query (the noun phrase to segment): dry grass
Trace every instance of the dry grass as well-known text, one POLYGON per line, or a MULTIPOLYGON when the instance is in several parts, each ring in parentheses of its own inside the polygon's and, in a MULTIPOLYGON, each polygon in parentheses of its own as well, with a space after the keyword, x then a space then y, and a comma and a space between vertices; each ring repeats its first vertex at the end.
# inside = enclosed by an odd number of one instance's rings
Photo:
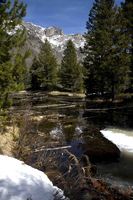
POLYGON ((19 134, 19 130, 17 126, 6 126, 4 132, 3 131, 0 135, 0 151, 1 151, 0 153, 5 155, 12 156, 13 156, 13 149, 14 149, 16 145, 16 141, 18 140, 19 134))
POLYGON ((83 93, 78 93, 64 92, 57 91, 53 91, 48 93, 53 96, 64 96, 75 97, 84 98, 85 96, 85 94, 83 93))

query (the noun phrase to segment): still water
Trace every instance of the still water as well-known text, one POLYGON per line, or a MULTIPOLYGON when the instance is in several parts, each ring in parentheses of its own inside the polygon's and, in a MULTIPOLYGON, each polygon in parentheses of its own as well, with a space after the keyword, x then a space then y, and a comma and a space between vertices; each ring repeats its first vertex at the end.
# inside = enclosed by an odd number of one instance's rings
POLYGON ((121 157, 118 163, 97 163, 98 172, 98 176, 104 177, 108 182, 118 185, 133 185, 133 120, 133 107, 116 110, 110 110, 102 109, 104 110, 92 109, 87 109, 84 99, 76 97, 62 96, 50 96, 46 94, 40 93, 25 93, 27 94, 15 96, 15 104, 12 109, 17 113, 25 112, 28 108, 34 116, 47 116, 47 120, 50 116, 50 125, 48 120, 41 127, 45 134, 46 131, 53 137, 64 137, 67 144, 72 145, 72 149, 74 153, 78 156, 82 155, 82 150, 79 148, 77 148, 77 142, 82 142, 84 135, 84 129, 87 128, 89 129, 90 125, 92 125, 99 129, 103 135, 114 143, 121 151, 121 157), (27 107, 29 102, 30 108, 27 107))

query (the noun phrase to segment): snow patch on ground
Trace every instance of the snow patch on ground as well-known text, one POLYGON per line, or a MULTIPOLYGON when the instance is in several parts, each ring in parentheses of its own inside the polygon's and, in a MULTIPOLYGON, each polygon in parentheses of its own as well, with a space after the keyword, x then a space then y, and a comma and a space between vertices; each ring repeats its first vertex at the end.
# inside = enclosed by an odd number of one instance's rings
POLYGON ((55 194, 58 194, 56 198, 57 200, 60 199, 66 199, 63 195, 63 191, 59 189, 56 187, 54 187, 52 183, 44 173, 38 170, 33 168, 18 160, 17 159, 2 155, 0 155, 0 200, 54 200, 55 198, 55 194))
POLYGON ((105 137, 111 141, 118 146, 119 149, 123 152, 132 152, 133 154, 133 131, 131 130, 127 131, 129 130, 123 130, 115 128, 109 128, 107 129, 101 130, 101 132, 104 136, 105 137))

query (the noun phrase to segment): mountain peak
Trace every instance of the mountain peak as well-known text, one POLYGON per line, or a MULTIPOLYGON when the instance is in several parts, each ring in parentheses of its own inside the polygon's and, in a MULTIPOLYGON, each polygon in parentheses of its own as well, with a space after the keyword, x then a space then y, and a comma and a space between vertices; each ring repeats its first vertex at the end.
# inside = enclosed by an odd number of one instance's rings
POLYGON ((50 37, 54 35, 62 35, 64 34, 62 30, 63 29, 59 29, 61 28, 55 26, 51 26, 46 28, 47 27, 41 27, 43 26, 36 25, 30 22, 23 22, 23 24, 27 30, 31 32, 33 31, 37 33, 43 35, 41 34, 45 34, 47 36, 45 37, 50 37))
POLYGON ((46 39, 49 41, 58 60, 60 62, 62 58, 65 47, 66 49, 66 44, 68 40, 72 40, 72 41, 74 44, 77 51, 79 61, 82 57, 79 48, 84 46, 85 40, 82 34, 64 34, 62 30, 62 29, 59 28, 55 26, 46 27, 42 27, 29 22, 23 22, 23 25, 26 29, 28 34, 27 42, 28 48, 30 48, 35 56, 40 52, 40 50, 42 43, 44 43, 46 39))
POLYGON ((62 30, 62 29, 59 28, 54 26, 50 26, 52 27, 48 27, 45 32, 46 36, 49 37, 53 36, 54 35, 63 35, 64 34, 62 30))

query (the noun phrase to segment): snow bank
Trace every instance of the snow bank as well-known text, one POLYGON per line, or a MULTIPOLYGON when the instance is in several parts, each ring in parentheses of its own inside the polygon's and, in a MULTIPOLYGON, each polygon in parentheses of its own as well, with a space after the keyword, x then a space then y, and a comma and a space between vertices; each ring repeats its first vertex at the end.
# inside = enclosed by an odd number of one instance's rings
POLYGON ((101 132, 104 136, 105 137, 111 141, 118 146, 119 149, 123 152, 132 152, 133 154, 133 131, 131 130, 123 130, 115 128, 109 128, 107 129, 101 130, 101 132))
POLYGON ((0 155, 0 200, 54 200, 55 198, 55 194, 57 194, 56 199, 66 199, 63 195, 63 191, 62 191, 56 187, 54 187, 52 183, 44 173, 25 164, 17 159, 2 155, 0 155))

